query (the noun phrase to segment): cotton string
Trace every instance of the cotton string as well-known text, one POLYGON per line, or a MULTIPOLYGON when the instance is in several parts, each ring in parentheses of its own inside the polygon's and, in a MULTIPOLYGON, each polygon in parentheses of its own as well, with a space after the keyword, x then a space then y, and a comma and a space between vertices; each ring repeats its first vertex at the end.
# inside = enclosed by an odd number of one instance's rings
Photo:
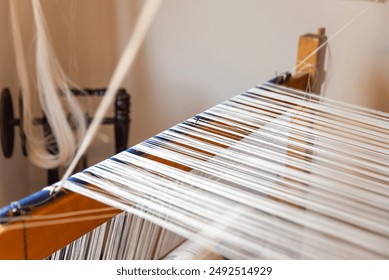
POLYGON ((124 152, 77 175, 65 183, 65 187, 143 218, 230 258, 378 258, 387 257, 389 226, 387 200, 389 196, 388 181, 388 125, 382 127, 376 124, 377 120, 387 124, 387 115, 379 112, 369 115, 370 110, 350 106, 311 95, 313 101, 307 103, 303 93, 294 97, 287 92, 274 94, 282 89, 265 84, 263 88, 251 90, 217 106, 133 148, 137 151, 167 160, 192 171, 187 172, 128 152, 124 152), (297 120, 293 120, 295 110, 303 104, 307 109, 297 120), (345 126, 351 129, 344 131, 338 127, 345 126), (326 116, 328 121, 323 123, 321 116, 326 116), (96 186, 89 190, 88 184, 96 186))
POLYGON ((105 95, 95 113, 94 119, 90 125, 86 134, 82 141, 80 146, 73 160, 70 164, 63 177, 62 182, 70 176, 78 162, 87 149, 94 137, 100 125, 101 121, 104 117, 116 94, 126 74, 131 67, 140 47, 155 16, 163 0, 148 0, 144 5, 135 26, 132 34, 111 79, 105 95))
MULTIPOLYGON (((277 195, 277 192, 285 191, 285 186, 293 187, 300 192, 306 192, 308 191, 317 198, 321 197, 327 201, 331 208, 327 209, 321 205, 323 213, 335 213, 332 208, 338 208, 343 205, 345 208, 340 213, 345 217, 344 215, 345 210, 347 212, 347 207, 354 207, 359 204, 353 205, 346 196, 346 199, 342 197, 344 190, 346 193, 358 201, 365 203, 366 199, 366 192, 361 192, 352 188, 355 184, 359 187, 367 191, 375 190, 369 186, 376 186, 375 192, 380 194, 380 196, 372 196, 371 199, 377 199, 378 203, 371 204, 377 206, 377 205, 387 212, 387 203, 386 203, 385 197, 387 197, 387 189, 380 190, 380 185, 373 181, 378 178, 374 178, 374 176, 379 174, 379 172, 375 172, 376 167, 380 167, 380 162, 376 162, 375 168, 372 169, 374 171, 365 173, 367 176, 370 176, 369 180, 366 181, 359 181, 359 179, 365 179, 362 177, 358 178, 358 172, 365 170, 365 168, 357 169, 355 167, 348 168, 348 166, 332 162, 339 165, 327 167, 322 163, 319 164, 319 161, 324 159, 311 157, 309 161, 312 161, 311 168, 309 164, 302 165, 305 162, 297 157, 293 157, 293 160, 289 162, 285 160, 282 162, 283 156, 277 156, 281 152, 281 155, 285 155, 285 150, 289 152, 300 153, 299 155, 304 155, 300 149, 289 148, 290 146, 304 142, 304 139, 297 139, 296 135, 292 133, 293 137, 289 144, 287 140, 288 137, 282 137, 280 139, 275 141, 277 135, 274 131, 284 136, 288 126, 290 128, 290 122, 278 128, 273 127, 273 133, 270 132, 271 125, 269 121, 266 122, 268 124, 261 127, 261 132, 268 135, 265 139, 270 139, 273 135, 273 141, 267 143, 270 146, 267 148, 272 147, 273 151, 266 152, 266 150, 261 149, 261 147, 257 145, 251 145, 247 140, 260 141, 259 143, 263 143, 263 139, 254 136, 253 122, 250 126, 243 126, 244 116, 246 113, 242 115, 240 118, 234 121, 239 124, 239 127, 236 126, 231 130, 232 122, 230 121, 227 123, 227 119, 231 119, 230 112, 225 111, 225 122, 224 125, 221 125, 221 119, 213 119, 213 122, 216 123, 216 127, 220 129, 226 129, 226 133, 229 129, 230 133, 241 132, 236 135, 245 136, 246 141, 240 141, 239 145, 231 142, 231 138, 219 134, 214 135, 214 138, 207 137, 206 143, 201 143, 201 141, 197 141, 198 138, 213 135, 204 129, 202 130, 196 126, 196 124, 201 124, 201 126, 209 127, 209 125, 212 125, 212 122, 206 122, 204 118, 201 119, 201 121, 193 119, 188 128, 196 131, 200 131, 200 134, 193 135, 193 132, 191 133, 189 131, 181 131, 182 132, 176 135, 172 134, 172 131, 166 131, 163 136, 164 139, 169 139, 169 141, 161 142, 161 136, 151 140, 156 142, 157 147, 165 147, 169 149, 169 157, 165 156, 167 159, 175 159, 175 161, 187 165, 191 164, 192 161, 184 159, 181 161, 172 157, 172 150, 192 157, 201 159, 203 161, 213 161, 218 163, 220 166, 226 166, 234 171, 235 168, 239 172, 235 174, 230 174, 230 171, 227 173, 227 176, 220 177, 220 172, 226 172, 221 167, 214 166, 211 169, 213 178, 219 178, 217 180, 221 180, 221 178, 229 179, 231 175, 243 178, 245 180, 251 178, 245 174, 252 175, 250 173, 239 174, 240 171, 244 171, 239 165, 229 165, 230 160, 232 162, 235 159, 239 157, 243 157, 246 159, 245 152, 247 154, 248 151, 255 151, 257 154, 260 154, 263 159, 267 160, 269 163, 274 161, 282 166, 283 165, 306 172, 316 169, 320 170, 320 175, 324 176, 325 181, 327 182, 337 176, 334 175, 340 175, 337 180, 341 180, 345 178, 352 178, 355 177, 354 183, 351 183, 351 187, 348 186, 350 184, 347 180, 342 182, 347 185, 345 189, 340 191, 337 186, 337 188, 326 190, 325 187, 319 185, 314 187, 319 187, 318 191, 310 186, 310 188, 304 186, 309 186, 303 182, 303 189, 296 179, 291 180, 293 173, 287 176, 286 184, 282 179, 275 180, 275 176, 262 174, 262 177, 268 180, 269 182, 264 181, 263 183, 265 187, 268 187, 272 196, 277 195), (220 160, 220 156, 208 156, 208 158, 200 153, 194 152, 183 147, 188 147, 191 143, 187 141, 197 140, 192 145, 195 145, 196 149, 208 149, 208 152, 206 154, 212 151, 212 153, 218 153, 222 155, 222 157, 228 160, 220 160), (216 136, 220 137, 224 141, 217 142, 219 146, 220 144, 233 146, 234 151, 227 153, 222 150, 215 150, 215 148, 221 148, 217 146, 216 147, 211 146, 207 147, 207 145, 203 146, 211 140, 214 142, 216 136), (251 127, 252 133, 247 133, 247 129, 243 129, 245 127, 250 129, 251 127), (341 168, 345 170, 339 173, 336 169, 341 168), (328 170, 328 178, 326 178, 326 170, 328 170), (282 144, 282 139, 286 141, 285 144, 282 144), (193 136, 194 138, 190 140, 190 137, 187 136, 193 136), (232 157, 228 156, 229 153, 232 153, 232 157), (175 144, 179 144, 177 147, 175 144), (326 192, 331 192, 328 194, 326 192)), ((82 238, 84 241, 81 242, 80 240, 54 255, 53 258, 81 258, 91 257, 88 253, 97 251, 100 253, 92 254, 93 259, 102 257, 99 254, 103 252, 104 256, 103 258, 159 258, 164 253, 155 255, 152 252, 154 250, 149 247, 146 249, 141 244, 148 244, 148 243, 140 243, 131 249, 127 249, 119 252, 117 249, 112 249, 112 246, 115 246, 111 244, 122 244, 117 248, 121 248, 125 244, 119 242, 124 242, 120 240, 123 235, 119 234, 118 237, 110 237, 110 242, 91 242, 91 238, 93 240, 97 239, 90 237, 90 235, 95 236, 96 233, 92 233, 82 238), (94 245, 88 249, 81 247, 85 245, 85 242, 94 245), (82 251, 82 254, 76 253, 82 251), (139 253, 139 251, 142 251, 142 254, 139 253)), ((339 109, 343 109, 343 111, 348 112, 347 116, 357 121, 359 115, 363 122, 368 123, 369 119, 367 117, 366 111, 372 111, 348 105, 341 106, 338 102, 335 102, 336 106, 332 105, 328 107, 334 108, 331 110, 325 107, 327 103, 332 103, 327 99, 322 105, 321 102, 318 103, 316 100, 315 106, 318 104, 322 106, 321 110, 317 110, 317 107, 314 115, 326 114, 328 118, 330 112, 332 111, 336 113, 339 112, 339 109), (345 109, 351 107, 353 110, 345 109), (355 116, 353 114, 358 114, 355 116)), ((255 102, 261 100, 254 96, 263 96, 265 98, 264 100, 273 101, 268 103, 267 110, 261 108, 258 112, 265 112, 270 113, 269 108, 273 108, 272 111, 277 112, 278 116, 282 115, 279 110, 274 110, 276 107, 272 107, 269 105, 276 101, 274 94, 270 95, 271 97, 265 96, 270 93, 263 90, 263 88, 267 88, 268 91, 272 86, 271 85, 262 85, 262 90, 259 89, 253 89, 244 94, 224 103, 230 103, 239 100, 240 103, 242 100, 238 97, 247 98, 247 94, 252 95, 251 102, 246 102, 246 106, 241 109, 253 109, 255 102)), ((212 241, 209 235, 207 237, 201 236, 201 238, 195 242, 195 238, 192 235, 191 244, 197 244, 200 248, 211 248, 225 255, 240 257, 248 257, 248 255, 243 255, 232 250, 231 248, 223 248, 217 244, 221 242, 212 241)), ((292 100, 284 96, 288 96, 288 92, 281 92, 283 90, 278 86, 273 86, 273 91, 281 91, 280 99, 284 99, 284 104, 281 101, 278 101, 279 105, 283 104, 284 109, 287 112, 287 105, 290 107, 292 101, 305 102, 306 96, 300 92, 294 92, 295 100, 292 100)), ((159 240, 160 231, 158 230, 152 233, 148 231, 144 232, 139 228, 138 234, 144 234, 155 240, 159 240)), ((131 229, 133 225, 125 226, 114 225, 118 232, 130 231, 134 233, 131 229), (121 227, 122 229, 116 228, 121 227)), ((373 111, 376 114, 370 116, 375 124, 375 118, 380 115, 380 120, 384 120, 386 114, 373 111)), ((302 204, 299 204, 302 201, 298 199, 297 195, 295 198, 293 196, 291 197, 293 200, 290 201, 295 207, 302 204)), ((204 174, 204 172, 209 172, 205 166, 203 167, 197 164, 190 167, 197 167, 197 172, 200 170, 204 174)), ((213 233, 213 239, 216 233, 220 233, 220 222, 219 227, 213 226, 210 229, 213 233)), ((217 113, 219 108, 214 108, 202 115, 210 117, 212 111, 212 114, 217 113)), ((387 184, 387 168, 382 169, 382 172, 385 176, 381 176, 380 180, 386 181, 385 184, 387 184)), ((377 228, 377 225, 374 222, 369 224, 369 219, 363 222, 373 229, 377 228)), ((304 147, 307 150, 311 146, 315 149, 321 141, 307 145, 304 147)), ((126 174, 129 171, 121 166, 119 171, 117 170, 118 174, 126 174)), ((372 134, 379 138, 384 137, 384 129, 379 129, 382 132, 382 135, 376 134, 375 130, 372 134)), ((358 209, 362 211, 359 213, 360 217, 366 218, 364 215, 366 211, 363 207, 358 209)), ((340 117, 346 115, 338 115, 337 125, 343 125, 343 119, 340 120, 340 117)), ((321 99, 324 100, 324 98, 312 96, 309 98, 313 104, 315 99, 321 99)), ((109 177, 112 172, 103 174, 102 178, 111 178, 109 177)), ((184 250, 189 247, 190 250, 193 250, 193 246, 184 246, 184 250)), ((97 230, 99 233, 98 236, 102 235, 107 236, 101 232, 101 229, 97 230)), ((380 212, 374 211, 372 212, 374 215, 380 215, 380 212)), ((347 256, 352 256, 351 253, 345 250, 345 254, 347 253, 347 256)), ((355 220, 355 218, 350 220, 360 224, 359 220, 355 220)), ((215 203, 217 200, 211 199, 209 203, 215 203)), ((368 130, 364 130, 366 135, 371 133, 368 130)), ((166 253, 166 248, 173 248, 175 246, 165 247, 164 252, 166 253)), ((260 166, 266 166, 266 160, 260 166)), ((111 165, 107 165, 107 168, 115 168, 111 165)), ((225 104, 222 104, 217 107, 225 107, 225 104)), ((336 156, 336 159, 339 159, 338 154, 334 155, 332 157, 336 156)), ((176 245, 180 243, 179 241, 172 243, 176 245)), ((321 156, 325 150, 323 150, 319 153, 321 156)), ((278 257, 284 258, 286 256, 278 255, 278 257)), ((259 119, 261 116, 260 114, 256 114, 259 119)), ((334 118, 329 118, 334 123, 334 118)), ((178 131, 178 126, 173 129, 178 131)), ((258 169, 253 174, 258 174, 258 169)), ((327 161, 328 164, 331 164, 331 161, 327 161)), ((130 183, 126 182, 132 186, 133 182, 130 183)), ((334 130, 336 126, 333 126, 332 130, 334 130)), ((347 157, 343 159, 347 162, 347 157)), ((273 170, 264 168, 266 172, 267 170, 273 170)), ((385 230, 385 226, 380 228, 385 230)), ((323 162, 326 163, 325 157, 323 162)), ((275 119, 277 115, 273 115, 275 119)), ((308 203, 308 205, 312 205, 312 203, 308 203)), ((277 124, 276 127, 282 124, 277 124)), ((183 176, 178 176, 179 179, 183 176)), ((270 166, 268 168, 275 168, 270 166)), ((136 236, 131 238, 135 238, 137 240, 136 236)), ((161 247, 162 245, 155 245, 161 247)), ((285 121, 288 117, 284 118, 285 121)), ((253 118, 250 118, 252 122, 253 118)), ((356 128, 360 127, 360 124, 356 128)), ((167 174, 170 174, 170 170, 167 174)), ((195 197, 200 199, 201 197, 195 197)), ((225 225, 223 227, 223 233, 225 225)), ((313 259, 315 256, 311 256, 313 259)), ((354 133, 351 131, 350 134, 354 133)), ((146 168, 147 166, 141 168, 146 168)), ((366 256, 364 252, 363 255, 366 256)), ((382 158, 385 161, 385 158, 382 158)), ((305 141, 307 141, 309 137, 305 141)))
POLYGON ((86 125, 82 111, 76 100, 70 92, 68 79, 62 70, 56 58, 48 37, 48 33, 42 8, 39 0, 32 0, 32 4, 34 15, 34 20, 36 31, 36 55, 35 59, 36 69, 36 81, 38 89, 38 94, 41 108, 50 126, 52 133, 43 137, 37 134, 34 130, 34 119, 32 115, 33 97, 35 91, 31 88, 29 76, 29 71, 21 37, 20 20, 17 13, 18 7, 17 1, 10 0, 10 5, 11 23, 15 53, 17 73, 21 87, 21 92, 23 104, 23 127, 25 131, 27 139, 27 148, 30 161, 40 167, 48 169, 68 164, 73 157, 77 147, 77 140, 82 138, 86 130, 86 125), (74 136, 73 129, 69 123, 59 93, 60 92, 64 95, 70 112, 72 117, 72 125, 76 129, 77 137, 74 136))

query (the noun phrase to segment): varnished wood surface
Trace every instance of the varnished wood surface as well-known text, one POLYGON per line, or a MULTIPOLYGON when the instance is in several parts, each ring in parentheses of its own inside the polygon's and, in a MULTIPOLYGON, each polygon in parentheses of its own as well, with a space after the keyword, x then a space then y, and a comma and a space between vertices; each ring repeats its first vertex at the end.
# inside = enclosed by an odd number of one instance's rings
POLYGON ((54 203, 47 204, 38 208, 32 212, 30 216, 26 216, 22 220, 5 225, 0 225, 0 259, 44 259, 56 251, 100 225, 120 212, 120 211, 114 208, 107 208, 107 206, 94 200, 72 192, 69 192, 54 203), (84 212, 76 215, 66 215, 62 217, 50 218, 54 215, 59 214, 69 214, 80 211, 84 212), (86 210, 96 210, 86 214, 86 210))

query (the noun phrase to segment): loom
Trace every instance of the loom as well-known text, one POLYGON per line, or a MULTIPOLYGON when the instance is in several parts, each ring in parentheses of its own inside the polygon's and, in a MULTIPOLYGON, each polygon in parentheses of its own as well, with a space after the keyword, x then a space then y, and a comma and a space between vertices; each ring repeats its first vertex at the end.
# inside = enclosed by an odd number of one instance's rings
MULTIPOLYGON (((13 204, 1 210, 2 225, 0 227, 0 259, 42 259, 47 257, 106 222, 115 225, 119 223, 128 223, 128 218, 123 217, 122 211, 74 192, 65 190, 51 194, 51 189, 46 189, 25 199, 13 204), (75 217, 67 216, 66 213, 76 213, 75 217), (54 216, 59 218, 55 220, 50 220, 54 216), (114 221, 110 220, 117 215, 114 221)), ((311 85, 314 92, 318 92, 324 77, 323 69, 325 49, 323 49, 308 60, 305 64, 298 68, 296 75, 285 74, 272 80, 271 83, 277 84, 304 91, 311 85)), ((157 247, 149 258, 163 258, 179 245, 184 242, 184 238, 177 238, 173 241, 173 234, 160 228, 154 228, 148 223, 149 228, 160 232, 160 240, 148 240, 150 244, 157 247), (166 244, 160 244, 164 239, 166 244)), ((322 28, 318 34, 307 34, 300 38, 297 64, 321 45, 327 39, 322 28)), ((147 155, 147 152, 138 150, 134 148, 126 152, 183 171, 190 172, 191 168, 182 163, 151 155, 147 155)), ((289 156, 301 159, 303 154, 309 154, 309 138, 306 134, 307 139, 296 138, 297 148, 290 152, 289 156)), ((237 130, 232 126, 226 131, 220 129, 219 134, 227 139, 239 140, 243 136, 237 136, 237 130)), ((97 233, 93 233, 89 239, 79 239, 79 243, 85 242, 93 245, 97 236, 108 234, 105 228, 97 233)), ((208 124, 208 120, 204 121, 203 117, 195 117, 192 123, 194 127, 208 124)), ((281 89, 266 83, 261 89, 271 92, 276 92, 281 89)), ((88 176, 88 170, 82 175, 73 177, 69 180, 76 184, 80 183, 84 175, 88 176)), ((301 92, 289 89, 282 89, 303 99, 305 95, 301 92)), ((220 254, 206 253, 203 258, 219 258, 220 254)), ((101 258, 105 256, 116 256, 98 252, 91 258, 101 258)), ((57 257, 70 258, 64 250, 56 253, 57 257)), ((206 126, 205 131, 210 132, 218 129, 206 126)), ((264 112, 269 112, 280 116, 280 113, 275 112, 270 108, 264 112)), ((284 168, 296 169, 296 167, 291 163, 284 168)), ((138 241, 129 240, 126 244, 130 247, 129 243, 138 241)), ((219 148, 227 148, 223 144, 219 144, 219 148)), ((248 95, 252 95, 254 91, 248 91, 248 95)), ((300 103, 296 109, 304 107, 300 103)), ((277 197, 270 197, 271 200, 277 200, 277 197)), ((285 178, 286 182, 294 179, 285 178)), ((218 119, 211 121, 217 124, 218 119)), ((115 233, 114 228, 109 233, 115 233)), ((289 205, 293 202, 284 202, 289 205)), ((185 149, 185 144, 180 145, 185 149)), ((296 208, 302 207, 295 204, 296 208)), ((143 241, 147 241, 146 236, 143 241)))

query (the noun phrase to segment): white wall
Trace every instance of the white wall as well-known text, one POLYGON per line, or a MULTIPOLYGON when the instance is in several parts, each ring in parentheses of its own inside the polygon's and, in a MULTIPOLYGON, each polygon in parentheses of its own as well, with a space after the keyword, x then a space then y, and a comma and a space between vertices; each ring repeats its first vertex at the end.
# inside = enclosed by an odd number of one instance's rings
MULTIPOLYGON (((275 73, 294 68, 298 36, 307 32, 315 32, 318 27, 325 26, 330 36, 372 2, 365 1, 289 0, 165 0, 138 58, 124 85, 131 92, 133 100, 132 114, 131 145, 141 141, 232 96, 273 77, 275 73)), ((142 4, 142 0, 44 0, 43 4, 56 50, 65 69, 80 86, 94 87, 107 85, 119 55, 132 29, 136 14, 142 4)), ((381 109, 387 97, 381 95, 377 98, 377 89, 387 94, 386 73, 372 74, 379 68, 388 69, 389 36, 385 30, 389 23, 389 3, 376 5, 330 44, 330 52, 327 63, 329 73, 326 88, 326 96, 376 107, 375 101, 380 99, 381 109)), ((39 172, 18 156, 6 161, 0 154, 0 204, 6 200, 14 199, 28 183, 30 190, 40 188, 44 183, 43 172, 39 172), (29 172, 29 178, 24 177, 29 172)), ((0 7, 2 39, 0 43, 1 67, 0 86, 14 84, 14 70, 7 19, 8 13, 6 1, 0 0, 0 7)), ((93 163, 113 153, 112 144, 106 145, 97 140, 89 155, 93 163)), ((104 132, 112 138, 110 130, 105 128, 104 132)))
MULTIPOLYGON (((135 70, 138 80, 129 80, 127 84, 134 96, 134 120, 132 142, 136 143, 223 100, 273 77, 276 72, 282 72, 292 68, 295 63, 298 36, 307 32, 316 32, 318 27, 325 26, 330 36, 369 4, 365 1, 347 1, 277 0, 245 0, 241 1, 227 0, 166 0, 154 24, 135 70)), ((389 22, 389 4, 377 4, 373 8, 330 44, 328 67, 329 72, 326 90, 326 95, 351 102, 368 104, 367 85, 371 86, 369 78, 372 68, 373 55, 379 55, 382 49, 388 48, 389 38, 384 31, 389 22)))

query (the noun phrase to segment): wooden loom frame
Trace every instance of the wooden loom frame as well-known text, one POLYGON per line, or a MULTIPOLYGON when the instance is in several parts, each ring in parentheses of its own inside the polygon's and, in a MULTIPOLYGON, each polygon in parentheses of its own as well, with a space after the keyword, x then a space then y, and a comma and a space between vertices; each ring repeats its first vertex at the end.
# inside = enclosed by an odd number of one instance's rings
MULTIPOLYGON (((69 191, 64 191, 61 195, 54 198, 40 206, 33 209, 28 213, 20 218, 19 217, 11 218, 11 222, 4 224, 0 224, 0 259, 43 259, 107 221, 123 211, 105 205, 92 199, 86 197, 69 191), (83 211, 77 218, 77 221, 68 222, 66 218, 51 225, 32 227, 30 226, 34 221, 33 217, 38 217, 49 220, 50 215, 66 213, 77 211, 83 211), (94 217, 93 213, 84 210, 95 210, 100 208, 104 213, 103 217, 94 217)), ((318 93, 324 78, 324 69, 325 47, 317 53, 308 59, 306 63, 299 67, 296 74, 292 76, 288 75, 282 76, 274 80, 278 83, 297 89, 306 90, 315 83, 312 91, 318 93)), ((326 39, 324 28, 320 28, 318 34, 308 34, 300 36, 297 60, 298 64, 327 40, 326 39)), ((153 157, 147 157, 149 158, 172 166, 172 163, 164 160, 153 157)))

